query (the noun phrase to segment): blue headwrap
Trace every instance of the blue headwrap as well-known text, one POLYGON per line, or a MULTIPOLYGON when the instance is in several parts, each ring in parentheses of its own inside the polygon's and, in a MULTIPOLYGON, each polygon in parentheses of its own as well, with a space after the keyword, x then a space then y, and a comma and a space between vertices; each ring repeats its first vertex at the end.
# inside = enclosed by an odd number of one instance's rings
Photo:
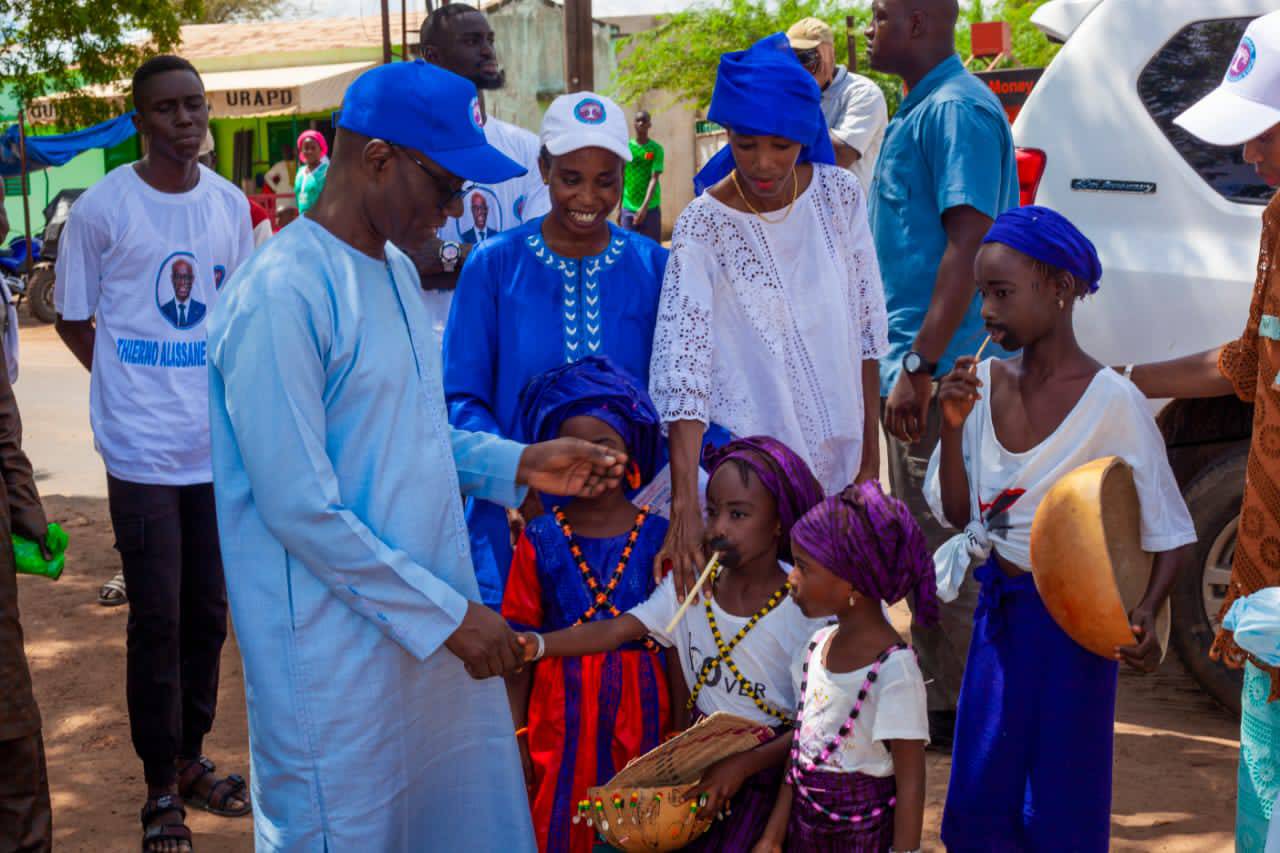
POLYGON ((558 438, 563 422, 573 417, 587 415, 605 422, 622 436, 629 456, 638 466, 642 483, 648 483, 665 462, 660 417, 648 394, 623 370, 604 357, 592 356, 549 370, 533 378, 521 393, 519 403, 518 440, 529 444, 558 438))
POLYGON ((1025 206, 1011 209, 998 216, 982 243, 1001 243, 1050 266, 1065 270, 1087 284, 1090 293, 1097 292, 1102 274, 1101 263, 1093 243, 1062 215, 1052 209, 1041 206, 1025 206))
MULTIPOLYGON (((774 135, 800 143, 802 147, 798 162, 836 163, 827 124, 821 110, 821 91, 811 74, 801 65, 784 34, 777 33, 759 41, 747 50, 727 53, 721 56, 708 115, 711 121, 744 135, 774 135)), ((699 194, 728 175, 735 167, 730 148, 727 144, 695 176, 695 192, 699 194)))

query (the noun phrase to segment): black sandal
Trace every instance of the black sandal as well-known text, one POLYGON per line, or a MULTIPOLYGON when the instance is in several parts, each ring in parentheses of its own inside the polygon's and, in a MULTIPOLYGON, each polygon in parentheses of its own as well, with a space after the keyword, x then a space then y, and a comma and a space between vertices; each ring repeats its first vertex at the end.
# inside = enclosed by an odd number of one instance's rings
POLYGON ((217 816, 226 817, 239 817, 249 814, 252 808, 245 780, 239 774, 233 774, 221 779, 215 779, 207 795, 201 795, 194 792, 195 784, 207 775, 214 774, 216 770, 215 764, 204 755, 183 764, 179 769, 179 791, 187 804, 203 809, 217 816), (243 805, 235 809, 227 809, 227 803, 233 799, 242 801, 243 805))
POLYGON ((186 809, 179 798, 170 793, 154 799, 148 799, 141 810, 140 817, 144 830, 141 846, 142 853, 154 853, 158 848, 158 842, 170 841, 187 844, 186 851, 193 851, 191 830, 185 825, 186 809), (165 824, 155 823, 156 818, 170 812, 179 814, 182 818, 182 822, 165 824))

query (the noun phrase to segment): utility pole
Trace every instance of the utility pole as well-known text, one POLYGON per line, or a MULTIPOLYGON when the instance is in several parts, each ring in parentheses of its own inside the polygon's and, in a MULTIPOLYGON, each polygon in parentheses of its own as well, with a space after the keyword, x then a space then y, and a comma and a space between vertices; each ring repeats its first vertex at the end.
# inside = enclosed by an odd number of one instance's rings
POLYGON ((391 61, 391 40, 389 10, 389 0, 381 0, 381 24, 382 32, 383 64, 389 64, 391 61))
POLYGON ((564 0, 564 29, 566 89, 570 92, 594 89, 594 84, 592 14, 592 0, 564 0))
POLYGON ((26 107, 21 107, 18 112, 20 168, 20 190, 23 194, 24 234, 27 248, 26 253, 25 271, 29 274, 32 270, 34 259, 32 249, 32 239, 30 215, 30 192, 25 128, 26 116, 26 107))
POLYGON ((847 69, 851 72, 856 72, 858 68, 857 52, 856 23, 854 16, 851 15, 846 17, 846 36, 848 55, 848 60, 847 69))

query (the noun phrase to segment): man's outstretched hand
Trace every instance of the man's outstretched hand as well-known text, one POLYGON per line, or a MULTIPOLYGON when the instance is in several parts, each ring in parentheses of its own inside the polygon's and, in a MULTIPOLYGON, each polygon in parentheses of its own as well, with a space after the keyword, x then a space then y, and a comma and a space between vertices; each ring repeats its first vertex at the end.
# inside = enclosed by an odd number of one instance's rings
POLYGON ((467 673, 476 680, 508 674, 522 666, 523 649, 517 641, 517 636, 499 614, 479 603, 469 601, 466 613, 461 624, 445 642, 446 648, 463 662, 467 673))
POLYGON ((616 486, 622 477, 627 459, 625 454, 588 442, 572 438, 561 438, 528 446, 520 458, 517 474, 517 482, 542 492, 562 496, 595 497, 616 486))

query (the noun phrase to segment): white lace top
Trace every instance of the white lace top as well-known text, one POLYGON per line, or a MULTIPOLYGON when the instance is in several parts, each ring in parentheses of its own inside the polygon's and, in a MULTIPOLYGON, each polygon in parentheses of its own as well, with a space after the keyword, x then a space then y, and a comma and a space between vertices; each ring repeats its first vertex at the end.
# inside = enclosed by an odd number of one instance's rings
POLYGON ((665 423, 688 419, 720 425, 736 436, 763 434, 775 437, 803 455, 828 493, 838 491, 854 480, 861 460, 864 413, 860 370, 862 360, 876 359, 887 351, 887 321, 883 291, 862 188, 847 170, 815 163, 813 179, 785 221, 770 225, 754 215, 731 209, 706 193, 694 200, 677 219, 662 290, 651 365, 650 392, 665 423))

